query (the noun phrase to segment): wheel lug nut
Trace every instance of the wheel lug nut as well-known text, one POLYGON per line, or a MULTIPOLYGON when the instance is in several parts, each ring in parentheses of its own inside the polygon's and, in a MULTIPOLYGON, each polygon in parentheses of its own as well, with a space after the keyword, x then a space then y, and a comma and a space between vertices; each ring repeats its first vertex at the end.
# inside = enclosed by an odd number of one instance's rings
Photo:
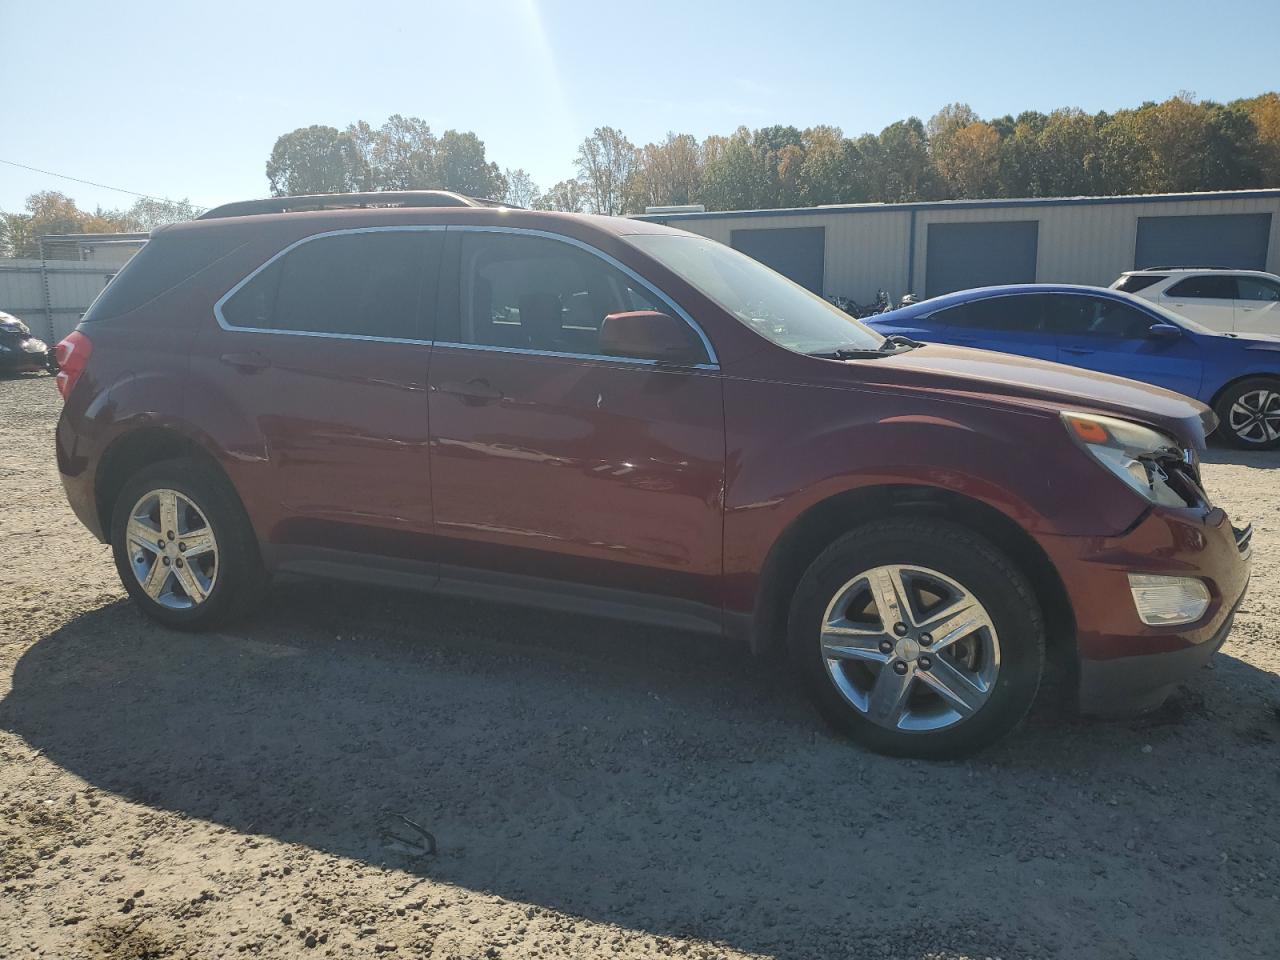
POLYGON ((882 653, 890 653, 893 649, 893 644, 887 639, 880 642, 879 648, 882 653))
POLYGON ((168 531, 166 534, 167 538, 171 541, 175 539, 175 535, 174 531, 168 531))
POLYGON ((918 664, 922 670, 929 670, 931 667, 931 658, 925 656, 918 659, 918 664))
POLYGON ((927 633, 922 633, 919 639, 920 644, 926 646, 930 645, 933 641, 931 634, 927 633))
POLYGON ((162 550, 165 549, 166 544, 164 540, 162 539, 157 541, 157 547, 162 550))
POLYGON ((181 568, 183 567, 183 562, 182 558, 176 558, 175 563, 176 567, 181 568))
POLYGON ((179 542, 178 547, 179 551, 185 551, 186 547, 185 542, 179 542))
POLYGON ((904 661, 896 661, 893 665, 893 669, 898 675, 903 675, 907 672, 908 666, 904 661))
POLYGON ((162 562, 165 567, 169 566, 171 562, 168 557, 163 557, 162 562))
POLYGON ((893 628, 895 635, 902 636, 906 634, 908 630, 907 626, 903 623, 896 623, 893 628))

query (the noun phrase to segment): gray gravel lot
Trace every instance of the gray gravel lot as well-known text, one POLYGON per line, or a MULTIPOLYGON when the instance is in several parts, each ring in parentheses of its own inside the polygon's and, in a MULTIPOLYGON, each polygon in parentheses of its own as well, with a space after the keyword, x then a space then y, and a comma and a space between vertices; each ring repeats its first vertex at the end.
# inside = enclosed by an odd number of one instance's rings
POLYGON ((1158 715, 1127 723, 1081 723, 1041 709, 1011 739, 968 763, 898 762, 864 753, 829 734, 777 670, 708 640, 617 623, 327 584, 280 583, 260 616, 228 633, 190 636, 155 627, 125 603, 108 554, 70 515, 56 475, 51 440, 60 400, 46 376, 0 380, 0 957, 162 958, 264 956, 905 958, 1280 957, 1280 589, 1280 456, 1212 451, 1205 473, 1212 495, 1256 528, 1255 579, 1230 642, 1199 679, 1158 715), (387 835, 398 813, 422 824, 438 838, 438 854, 425 857, 387 835))

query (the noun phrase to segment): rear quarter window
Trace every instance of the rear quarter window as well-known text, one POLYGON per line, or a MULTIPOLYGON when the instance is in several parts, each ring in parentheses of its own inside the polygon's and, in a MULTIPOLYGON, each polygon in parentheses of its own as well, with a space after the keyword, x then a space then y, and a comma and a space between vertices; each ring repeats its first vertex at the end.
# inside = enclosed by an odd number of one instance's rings
POLYGON ((1123 292, 1134 293, 1148 288, 1157 282, 1167 279, 1167 275, 1147 274, 1125 275, 1115 288, 1123 292))
POLYGON ((128 314, 187 281, 242 245, 243 241, 221 230, 196 230, 194 231, 162 232, 150 239, 107 285, 90 306, 81 320, 85 323, 96 323, 128 314))

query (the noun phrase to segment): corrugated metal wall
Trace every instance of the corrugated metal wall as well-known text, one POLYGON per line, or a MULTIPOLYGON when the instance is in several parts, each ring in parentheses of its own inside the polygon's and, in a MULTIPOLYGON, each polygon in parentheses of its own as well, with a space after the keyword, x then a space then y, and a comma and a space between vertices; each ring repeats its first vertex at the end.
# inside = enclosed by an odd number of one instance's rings
POLYGON ((62 339, 73 329, 88 306, 119 268, 115 265, 73 261, 0 259, 0 309, 23 319, 36 335, 52 344, 62 339))
POLYGON ((1037 281, 1109 285, 1124 271, 1134 268, 1138 217, 1251 213, 1273 214, 1267 260, 1269 272, 1280 273, 1280 191, 1254 192, 1252 196, 1214 195, 1166 200, 1081 199, 1049 204, 1016 201, 969 204, 871 205, 780 213, 768 212, 647 217, 727 243, 731 229, 825 226, 827 242, 824 294, 871 303, 878 289, 886 289, 895 300, 908 292, 924 295, 928 265, 928 224, 937 223, 1039 220, 1037 281), (911 237, 913 215, 915 219, 913 256, 911 237))

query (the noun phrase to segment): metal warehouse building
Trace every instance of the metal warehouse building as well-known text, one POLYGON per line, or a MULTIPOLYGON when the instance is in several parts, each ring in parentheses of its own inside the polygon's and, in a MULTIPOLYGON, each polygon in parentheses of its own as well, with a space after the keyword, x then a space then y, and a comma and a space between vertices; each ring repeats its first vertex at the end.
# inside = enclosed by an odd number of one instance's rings
POLYGON ((907 292, 927 297, 981 285, 1023 282, 1056 282, 1109 285, 1124 271, 1139 267, 1185 265, 1261 269, 1280 274, 1280 189, 1185 194, 842 205, 792 209, 656 214, 641 217, 707 236, 754 256, 815 292, 869 303, 882 288, 896 300, 907 292))

